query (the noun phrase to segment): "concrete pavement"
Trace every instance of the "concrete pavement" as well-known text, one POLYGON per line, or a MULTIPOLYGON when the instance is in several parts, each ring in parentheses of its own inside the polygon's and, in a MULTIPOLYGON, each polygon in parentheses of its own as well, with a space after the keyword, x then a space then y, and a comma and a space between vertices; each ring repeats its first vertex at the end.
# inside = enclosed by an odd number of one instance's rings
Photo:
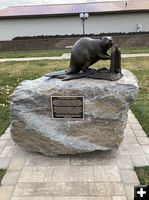
MULTIPOLYGON (((0 59, 0 62, 4 62, 17 61, 30 61, 45 60, 59 60, 66 59, 70 59, 71 54, 69 53, 65 53, 61 56, 53 57, 32 57, 28 58, 30 57, 26 58, 12 58, 0 59)), ((126 58, 137 57, 148 57, 149 55, 149 54, 145 53, 147 54, 122 54, 122 58, 126 58)))

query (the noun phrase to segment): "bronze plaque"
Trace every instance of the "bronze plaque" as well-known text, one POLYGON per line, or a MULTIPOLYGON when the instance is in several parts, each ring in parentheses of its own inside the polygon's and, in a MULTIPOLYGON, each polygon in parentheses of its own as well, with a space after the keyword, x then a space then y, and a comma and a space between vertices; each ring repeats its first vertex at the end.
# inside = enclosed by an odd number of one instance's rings
POLYGON ((52 118, 53 119, 83 119, 84 117, 84 97, 80 96, 52 96, 51 99, 52 118))

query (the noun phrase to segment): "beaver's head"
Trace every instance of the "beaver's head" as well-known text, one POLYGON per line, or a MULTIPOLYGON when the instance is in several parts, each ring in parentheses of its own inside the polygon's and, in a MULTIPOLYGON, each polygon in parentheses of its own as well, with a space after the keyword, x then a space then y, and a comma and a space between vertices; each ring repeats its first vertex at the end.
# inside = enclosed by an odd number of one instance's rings
POLYGON ((113 41, 112 37, 108 36, 109 37, 102 37, 100 40, 101 46, 106 50, 107 50, 112 47, 113 43, 113 41))

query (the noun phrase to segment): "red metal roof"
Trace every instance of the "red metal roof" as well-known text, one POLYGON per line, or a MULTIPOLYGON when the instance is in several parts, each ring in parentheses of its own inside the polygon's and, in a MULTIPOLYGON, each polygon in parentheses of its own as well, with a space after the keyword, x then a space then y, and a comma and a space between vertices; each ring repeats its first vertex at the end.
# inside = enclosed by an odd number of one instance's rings
POLYGON ((11 17, 36 16, 55 15, 70 15, 77 14, 82 12, 95 13, 101 13, 115 12, 144 11, 149 11, 149 1, 145 0, 142 0, 138 1, 129 1, 127 2, 127 6, 125 6, 125 1, 98 2, 84 3, 64 4, 56 4, 42 5, 22 6, 17 6, 9 7, 5 9, 0 11, 0 18, 11 17))

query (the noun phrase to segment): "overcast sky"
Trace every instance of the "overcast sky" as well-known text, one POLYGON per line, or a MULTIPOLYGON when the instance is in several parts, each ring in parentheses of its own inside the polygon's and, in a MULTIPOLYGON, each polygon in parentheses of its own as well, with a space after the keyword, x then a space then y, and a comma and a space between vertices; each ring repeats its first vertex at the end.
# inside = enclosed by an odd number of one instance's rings
MULTIPOLYGON (((3 9, 9 6, 13 6, 26 5, 36 5, 51 4, 57 4, 72 3, 90 2, 94 2, 107 1, 105 0, 0 0, 0 9, 3 9)), ((110 0, 106 0, 108 1, 110 0)))

